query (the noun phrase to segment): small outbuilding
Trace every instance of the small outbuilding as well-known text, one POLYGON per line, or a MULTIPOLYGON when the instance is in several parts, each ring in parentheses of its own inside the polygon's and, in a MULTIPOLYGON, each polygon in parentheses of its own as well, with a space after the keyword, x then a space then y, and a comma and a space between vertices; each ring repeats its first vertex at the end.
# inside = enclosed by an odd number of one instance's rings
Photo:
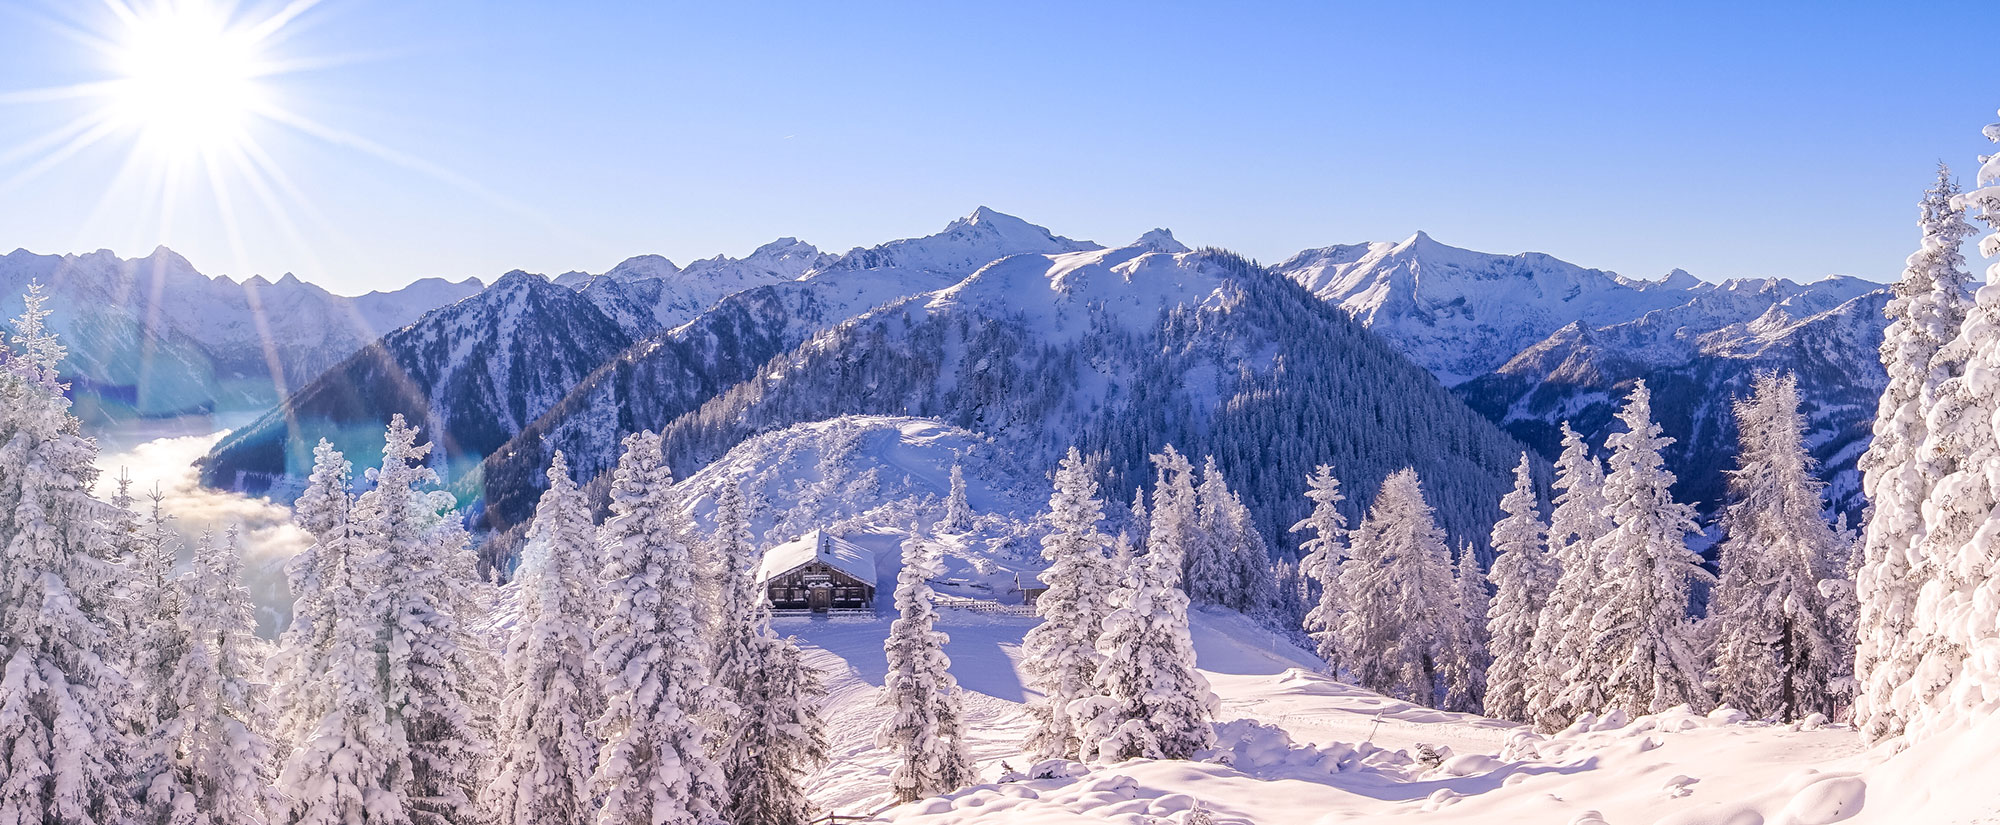
POLYGON ((1026 605, 1035 605, 1039 599, 1048 589, 1048 585, 1041 579, 1040 574, 1032 572, 1017 573, 1017 588, 1022 594, 1022 602, 1026 605))
POLYGON ((876 585, 876 569, 873 553, 823 530, 815 530, 799 538, 772 548, 765 553, 756 579, 773 609, 802 609, 821 611, 836 608, 872 608, 876 585))

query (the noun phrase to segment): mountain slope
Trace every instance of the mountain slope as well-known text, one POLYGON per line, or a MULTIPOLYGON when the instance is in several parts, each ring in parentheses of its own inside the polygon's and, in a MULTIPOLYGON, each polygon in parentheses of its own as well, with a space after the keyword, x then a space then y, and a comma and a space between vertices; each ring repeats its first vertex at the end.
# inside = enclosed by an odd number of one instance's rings
MULTIPOLYGON (((950 286, 978 267, 963 262, 989 255, 999 257, 1098 245, 1058 238, 1047 230, 983 208, 928 237, 889 242, 822 263, 796 280, 781 281, 731 294, 688 323, 643 339, 590 374, 546 414, 490 458, 463 491, 484 501, 484 526, 503 531, 527 517, 544 483, 541 474, 555 449, 564 450, 575 472, 585 479, 610 469, 617 458, 606 446, 625 434, 643 429, 661 430, 678 417, 752 376, 768 361, 796 347, 814 335, 884 304, 950 286)), ((1158 229, 1145 240, 1156 248, 1186 251, 1166 231, 1158 229)))
POLYGON ((758 286, 794 280, 815 268, 831 262, 834 258, 795 238, 782 238, 758 248, 742 260, 722 256, 696 261, 683 269, 657 255, 634 257, 580 286, 582 293, 634 338, 687 322, 725 296, 758 286))
POLYGON ((1454 388, 1471 406, 1547 455, 1559 450, 1558 424, 1567 419, 1595 445, 1616 427, 1613 414, 1634 379, 1645 379, 1654 390, 1654 414, 1674 443, 1666 453, 1668 468, 1679 476, 1675 494, 1711 512, 1722 502, 1725 470, 1734 467, 1736 431, 1731 401, 1748 393, 1752 377, 1761 371, 1782 370, 1796 374, 1809 427, 1808 440, 1835 508, 1857 518, 1864 505, 1854 464, 1869 442, 1876 401, 1887 380, 1876 353, 1887 320, 1882 316, 1889 290, 1877 288, 1826 306, 1849 292, 1875 285, 1846 279, 1828 279, 1757 311, 1761 299, 1742 300, 1744 296, 1783 288, 1782 284, 1751 282, 1723 286, 1688 305, 1597 330, 1571 325, 1526 350, 1495 372, 1454 388), (1700 314, 1704 323, 1683 323, 1700 314))
POLYGON ((1580 267, 1538 252, 1507 256, 1475 252, 1440 244, 1421 231, 1401 242, 1342 245, 1304 251, 1273 268, 1350 313, 1451 386, 1495 369, 1514 354, 1574 321, 1596 326, 1628 320, 1649 311, 1679 304, 1679 278, 1657 283, 1628 281, 1608 272, 1580 267))
POLYGON ((432 312, 410 326, 386 336, 319 377, 251 425, 229 435, 202 462, 202 477, 210 485, 258 491, 310 471, 311 447, 322 436, 331 438, 362 467, 380 450, 380 430, 395 412, 423 425, 425 436, 441 446, 435 459, 451 478, 532 422, 588 372, 631 343, 624 333, 581 295, 537 276, 515 271, 476 296, 432 312))
POLYGON ((1168 442, 1195 456, 1213 453, 1253 507, 1260 527, 1276 541, 1305 508, 1299 491, 1312 464, 1332 462, 1357 502, 1367 501, 1388 471, 1417 466, 1447 527, 1457 536, 1477 540, 1490 526, 1507 470, 1521 449, 1375 335, 1289 281, 1230 254, 1212 251, 1174 254, 1138 245, 1114 250, 1017 256, 996 261, 952 287, 886 306, 819 335, 667 428, 664 435, 675 467, 699 468, 757 432, 830 415, 866 413, 930 417, 991 436, 1033 466, 1048 466, 1071 443, 1101 454, 1115 500, 1152 475, 1145 456, 1168 442))
POLYGON ((168 416, 193 412, 248 411, 267 407, 384 333, 402 327, 429 310, 479 291, 479 282, 426 279, 394 291, 342 298, 289 275, 275 282, 256 276, 242 282, 204 276, 182 257, 162 247, 146 258, 122 259, 105 250, 83 255, 37 255, 21 249, 0 258, 0 306, 10 318, 18 312, 20 296, 31 282, 43 283, 51 298, 52 320, 70 351, 62 372, 73 385, 80 415, 94 424, 136 416, 168 416))

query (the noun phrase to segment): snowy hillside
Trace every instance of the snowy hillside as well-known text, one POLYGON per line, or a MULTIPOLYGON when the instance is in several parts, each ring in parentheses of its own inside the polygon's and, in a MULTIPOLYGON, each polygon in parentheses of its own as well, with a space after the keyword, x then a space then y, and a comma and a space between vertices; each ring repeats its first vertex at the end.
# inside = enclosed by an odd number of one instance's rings
POLYGON ((913 521, 933 525, 943 513, 954 465, 960 467, 973 520, 969 529, 938 537, 944 557, 940 587, 954 595, 1019 603, 1018 576, 1042 570, 1040 510, 1046 505, 1047 481, 1023 468, 989 438, 928 419, 879 416, 849 416, 787 428, 748 440, 678 485, 678 490, 701 524, 712 524, 717 496, 723 484, 735 484, 744 492, 751 516, 748 526, 766 548, 823 528, 878 552, 878 569, 888 569, 892 587, 897 546, 913 521))
POLYGON ((509 273, 479 295, 429 313, 416 323, 382 338, 313 381, 254 423, 227 436, 201 463, 204 482, 220 487, 255 491, 301 479, 310 468, 312 446, 324 436, 364 461, 379 450, 379 430, 393 414, 402 413, 437 440, 448 477, 456 477, 540 415, 591 370, 631 342, 618 327, 574 291, 519 271, 509 273))
POLYGON ((76 387, 80 414, 93 421, 214 411, 249 411, 267 407, 382 334, 404 326, 428 311, 479 291, 480 282, 424 279, 397 290, 342 298, 288 274, 274 282, 258 276, 242 281, 202 275, 184 258, 163 247, 145 258, 121 259, 106 250, 80 255, 37 255, 21 249, 0 257, 0 312, 13 318, 30 281, 47 287, 56 326, 70 352, 63 371, 76 387))
POLYGON ((947 610, 939 628, 951 637, 946 649, 964 690, 972 750, 984 784, 902 806, 884 797, 889 764, 872 737, 887 711, 879 706, 887 614, 876 620, 781 620, 776 628, 806 644, 809 661, 828 675, 833 762, 813 780, 813 793, 832 812, 913 825, 1182 824, 1198 799, 1218 823, 1326 825, 1419 817, 1422 822, 1623 825, 1719 823, 1831 823, 1980 822, 1995 802, 1989 783, 1973 778, 2000 754, 1993 731, 1971 730, 1891 759, 1890 749, 1866 750, 1855 732, 1843 726, 1789 726, 1740 720, 1723 711, 1705 716, 1671 711, 1654 717, 1599 719, 1548 737, 1505 722, 1415 706, 1328 679, 1311 656, 1234 613, 1202 611, 1190 616, 1199 667, 1222 699, 1217 750, 1204 760, 1034 764, 1020 749, 1033 724, 1024 704, 1036 697, 1021 658, 1021 638, 1036 620, 947 610), (1442 765, 1420 764, 1419 744, 1439 750, 1442 765))

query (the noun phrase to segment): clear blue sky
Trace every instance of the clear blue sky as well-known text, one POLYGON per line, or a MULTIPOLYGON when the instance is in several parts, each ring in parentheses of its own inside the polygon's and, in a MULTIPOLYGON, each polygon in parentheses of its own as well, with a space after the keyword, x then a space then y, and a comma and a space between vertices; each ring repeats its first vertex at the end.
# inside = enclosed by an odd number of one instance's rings
MULTIPOLYGON (((2000 95, 1973 31, 1992 16, 1983 3, 1450 4, 669 3, 322 0, 282 28, 265 53, 310 67, 265 79, 268 98, 345 136, 332 141, 266 122, 249 133, 293 185, 280 210, 298 230, 289 233, 243 182, 225 177, 240 227, 231 241, 206 182, 181 186, 169 221, 143 185, 115 184, 131 141, 110 138, 24 179, 42 153, 10 152, 97 104, 12 98, 0 106, 0 249, 142 253, 166 242, 211 274, 296 273, 342 292, 361 291, 431 275, 490 277, 510 269, 602 271, 626 256, 657 251, 683 263, 791 234, 832 250, 931 232, 982 203, 1072 235, 1116 244, 1163 225, 1191 244, 1223 245, 1271 262, 1311 245, 1401 238, 1421 228, 1446 243, 1494 252, 1543 251, 1586 265, 1652 278, 1677 265, 1704 277, 1853 275, 1892 278, 1914 243, 1915 201, 1941 158, 1970 178, 2000 95)), ((0 93, 103 79, 106 58, 58 30, 116 28, 104 8, 59 0, 0 1, 0 93)), ((240 19, 266 17, 281 4, 243 0, 240 19)))

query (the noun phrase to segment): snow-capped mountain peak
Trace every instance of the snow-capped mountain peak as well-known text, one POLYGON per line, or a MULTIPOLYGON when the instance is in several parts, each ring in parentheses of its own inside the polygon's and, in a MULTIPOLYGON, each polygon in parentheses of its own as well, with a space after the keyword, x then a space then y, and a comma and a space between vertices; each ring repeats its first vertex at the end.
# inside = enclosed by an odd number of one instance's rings
POLYGON ((825 269, 842 270, 895 268, 964 276, 993 261, 1019 254, 1055 254, 1102 249, 1100 244, 1058 236, 1045 228, 1012 216, 981 206, 965 217, 953 221, 941 232, 925 237, 893 241, 870 248, 856 248, 841 257, 825 269))
POLYGON ((657 254, 646 254, 632 257, 625 260, 606 272, 601 277, 616 281, 631 281, 664 278, 679 274, 682 270, 670 260, 657 254))
POLYGON ((1177 254, 1192 251, 1189 247, 1177 240, 1169 229, 1161 228, 1156 228, 1141 235, 1132 245, 1147 248, 1154 251, 1172 254, 1177 254))

